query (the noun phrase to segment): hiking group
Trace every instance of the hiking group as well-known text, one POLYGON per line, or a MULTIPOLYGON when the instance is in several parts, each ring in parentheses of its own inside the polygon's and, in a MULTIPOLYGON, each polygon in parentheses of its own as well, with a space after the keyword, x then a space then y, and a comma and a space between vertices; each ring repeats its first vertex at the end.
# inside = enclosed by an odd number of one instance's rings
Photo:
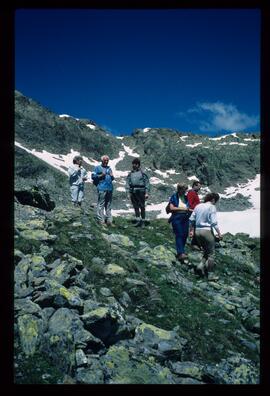
MULTIPOLYGON (((198 181, 194 181, 190 190, 186 184, 178 182, 176 192, 172 194, 165 211, 172 214, 167 222, 171 223, 173 232, 175 235, 176 252, 176 257, 181 263, 185 262, 188 257, 185 253, 185 247, 188 236, 192 238, 191 243, 191 248, 202 251, 203 256, 202 260, 197 268, 197 273, 203 276, 208 276, 208 272, 212 270, 214 266, 215 242, 216 238, 223 239, 218 225, 216 211, 216 204, 219 199, 219 194, 215 193, 207 193, 202 203, 198 194, 201 188, 201 183, 198 181), (216 231, 218 237, 215 237, 214 230, 216 231)), ((101 164, 95 167, 91 175, 92 182, 97 188, 98 198, 96 210, 96 216, 97 222, 103 226, 113 226, 111 209, 113 192, 113 180, 115 179, 112 170, 108 164, 110 159, 106 154, 101 157, 101 164)), ((132 169, 127 175, 125 188, 126 192, 129 196, 135 212, 135 227, 145 227, 145 220, 146 216, 145 207, 146 200, 149 198, 150 186, 148 175, 141 168, 140 159, 136 158, 132 162, 132 169)), ((84 184, 87 179, 87 172, 82 165, 83 158, 80 156, 74 156, 73 163, 68 170, 70 186, 71 200, 75 206, 81 206, 84 196, 84 184)))

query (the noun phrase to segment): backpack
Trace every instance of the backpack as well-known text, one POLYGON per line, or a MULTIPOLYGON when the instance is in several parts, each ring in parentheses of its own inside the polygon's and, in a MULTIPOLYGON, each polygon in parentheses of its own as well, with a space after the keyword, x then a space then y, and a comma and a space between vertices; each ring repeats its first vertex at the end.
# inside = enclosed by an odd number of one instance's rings
MULTIPOLYGON (((92 175, 92 181, 95 186, 98 186, 99 182, 100 182, 100 178, 97 176, 93 177, 92 175)), ((99 173, 101 173, 100 171, 99 173)))
MULTIPOLYGON (((96 186, 98 186, 99 182, 103 179, 101 179, 97 176, 93 178, 92 177, 93 184, 96 186)), ((108 173, 111 169, 109 166, 107 170, 106 169, 106 174, 108 174, 108 173)), ((102 169, 100 165, 101 172, 98 173, 100 174, 102 173, 102 169)))
MULTIPOLYGON (((130 187, 131 188, 135 186, 137 187, 139 185, 135 184, 136 185, 132 184, 132 176, 133 172, 130 172, 129 175, 130 181, 129 185, 130 187)), ((139 172, 141 173, 141 177, 143 177, 144 174, 140 168, 139 172)), ((141 186, 142 188, 145 186, 141 186)))
POLYGON ((166 206, 165 210, 167 214, 173 213, 172 212, 170 209, 170 200, 166 206))
POLYGON ((92 181, 95 186, 98 186, 99 182, 99 179, 96 175, 95 179, 94 177, 92 181))
POLYGON ((170 202, 169 202, 166 207, 165 210, 167 214, 172 213, 170 209, 170 202))

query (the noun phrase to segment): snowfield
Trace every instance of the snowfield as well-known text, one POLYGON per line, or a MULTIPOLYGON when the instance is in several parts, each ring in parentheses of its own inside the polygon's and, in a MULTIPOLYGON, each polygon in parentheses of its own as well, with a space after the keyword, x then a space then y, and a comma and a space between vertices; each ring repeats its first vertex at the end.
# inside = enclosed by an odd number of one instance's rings
MULTIPOLYGON (((249 234, 252 237, 260 237, 260 193, 259 189, 260 185, 260 176, 258 173, 255 179, 250 181, 246 184, 241 184, 236 187, 231 187, 226 189, 224 194, 220 194, 221 197, 231 197, 235 195, 239 192, 243 195, 248 197, 253 206, 253 208, 242 211, 222 212, 218 212, 217 216, 220 229, 222 234, 229 232, 232 234, 240 233, 240 232, 249 234)), ((168 218, 170 217, 165 210, 168 201, 157 204, 147 204, 146 208, 146 212, 153 211, 159 211, 157 218, 168 218)), ((134 209, 130 209, 126 210, 112 210, 114 216, 122 216, 129 213, 134 213, 134 209)))

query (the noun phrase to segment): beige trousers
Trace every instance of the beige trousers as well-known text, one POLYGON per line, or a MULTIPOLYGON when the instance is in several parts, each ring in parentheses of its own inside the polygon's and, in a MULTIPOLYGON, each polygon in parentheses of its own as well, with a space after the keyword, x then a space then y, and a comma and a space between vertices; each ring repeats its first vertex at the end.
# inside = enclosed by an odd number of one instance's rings
POLYGON ((197 240, 198 244, 202 247, 203 251, 203 258, 202 263, 198 266, 202 269, 206 269, 210 271, 211 271, 214 265, 215 245, 215 238, 213 233, 212 230, 206 229, 197 229, 197 227, 195 233, 197 240))

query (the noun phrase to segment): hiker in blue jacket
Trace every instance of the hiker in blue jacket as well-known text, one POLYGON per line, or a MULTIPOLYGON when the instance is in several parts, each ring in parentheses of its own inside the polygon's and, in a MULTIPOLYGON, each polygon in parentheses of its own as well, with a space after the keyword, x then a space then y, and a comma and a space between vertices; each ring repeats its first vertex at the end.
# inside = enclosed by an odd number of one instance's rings
POLYGON ((101 156, 101 164, 95 167, 91 177, 94 183, 97 187, 98 194, 97 213, 96 211, 97 220, 100 224, 105 225, 112 226, 112 221, 111 206, 112 200, 113 186, 112 182, 114 178, 112 170, 108 165, 109 161, 109 157, 106 155, 101 156))
POLYGON ((81 156, 77 155, 73 158, 73 165, 71 165, 68 169, 69 180, 70 186, 71 199, 75 207, 76 206, 81 206, 82 201, 84 197, 84 183, 87 179, 87 172, 82 166, 82 162, 83 160, 81 156))
POLYGON ((177 186, 177 191, 172 195, 170 199, 170 203, 169 207, 172 214, 169 220, 172 225, 173 231, 175 235, 176 245, 176 252, 177 250, 176 258, 182 263, 188 257, 185 253, 185 246, 188 235, 189 227, 189 218, 190 214, 188 200, 186 194, 188 186, 180 182, 177 186))

